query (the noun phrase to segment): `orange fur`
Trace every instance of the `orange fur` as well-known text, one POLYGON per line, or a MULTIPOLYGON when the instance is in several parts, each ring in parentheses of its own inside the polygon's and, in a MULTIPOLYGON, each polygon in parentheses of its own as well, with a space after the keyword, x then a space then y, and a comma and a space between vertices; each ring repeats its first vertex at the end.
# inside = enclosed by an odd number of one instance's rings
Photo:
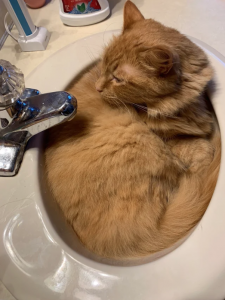
POLYGON ((115 37, 104 53, 102 60, 78 80, 72 83, 68 91, 78 99, 78 113, 74 119, 50 130, 45 153, 45 162, 48 184, 66 219, 71 225, 84 245, 90 250, 104 257, 123 258, 145 256, 168 247, 186 235, 197 223, 205 212, 214 190, 219 170, 220 160, 220 134, 212 111, 206 97, 205 89, 214 74, 205 53, 177 31, 166 27, 153 20, 146 20, 131 1, 127 1, 124 10, 124 25, 123 32, 119 37, 115 37))

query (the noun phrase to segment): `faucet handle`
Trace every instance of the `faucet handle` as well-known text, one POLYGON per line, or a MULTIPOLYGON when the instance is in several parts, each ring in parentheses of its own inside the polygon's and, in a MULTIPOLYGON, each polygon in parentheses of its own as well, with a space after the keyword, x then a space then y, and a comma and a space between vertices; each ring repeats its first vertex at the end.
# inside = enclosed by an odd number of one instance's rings
POLYGON ((17 101, 23 93, 25 88, 24 77, 23 73, 17 68, 9 63, 8 61, 0 59, 0 110, 5 109, 6 109, 14 104, 13 103, 17 101))

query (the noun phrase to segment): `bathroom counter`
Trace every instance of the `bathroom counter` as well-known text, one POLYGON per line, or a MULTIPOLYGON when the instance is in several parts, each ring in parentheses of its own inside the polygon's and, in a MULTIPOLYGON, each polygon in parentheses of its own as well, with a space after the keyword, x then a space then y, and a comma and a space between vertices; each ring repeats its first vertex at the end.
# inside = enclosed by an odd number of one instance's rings
MULTIPOLYGON (((54 53, 67 45, 92 34, 121 28, 123 23, 123 6, 126 0, 109 0, 112 13, 106 20, 100 23, 89 26, 81 27, 70 27, 63 24, 59 15, 59 5, 58 0, 49 0, 47 5, 39 9, 28 9, 35 26, 45 26, 51 33, 50 41, 46 50, 38 52, 21 52, 19 45, 9 36, 0 53, 0 58, 7 60, 21 69, 26 76, 40 64, 54 53)), ((225 56, 225 41, 224 37, 225 25, 225 20, 224 16, 225 10, 225 1, 219 0, 174 0, 170 1, 164 0, 132 0, 140 9, 146 18, 153 18, 168 26, 174 27, 183 33, 194 37, 208 44, 225 56)), ((90 49, 90 55, 95 56, 94 50, 90 49)), ((15 36, 17 33, 15 27, 12 32, 15 36)))

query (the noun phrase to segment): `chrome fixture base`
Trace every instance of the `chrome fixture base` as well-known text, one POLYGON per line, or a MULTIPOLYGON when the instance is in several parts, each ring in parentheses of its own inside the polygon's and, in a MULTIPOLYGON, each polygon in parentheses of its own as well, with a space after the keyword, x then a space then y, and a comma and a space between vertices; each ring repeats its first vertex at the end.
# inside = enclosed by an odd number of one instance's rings
POLYGON ((23 157, 26 145, 29 139, 34 135, 58 124, 72 119, 76 113, 77 107, 77 102, 75 98, 66 92, 56 92, 41 94, 37 89, 25 89, 23 78, 23 74, 15 67, 8 62, 0 59, 0 176, 14 176, 19 170, 23 157))

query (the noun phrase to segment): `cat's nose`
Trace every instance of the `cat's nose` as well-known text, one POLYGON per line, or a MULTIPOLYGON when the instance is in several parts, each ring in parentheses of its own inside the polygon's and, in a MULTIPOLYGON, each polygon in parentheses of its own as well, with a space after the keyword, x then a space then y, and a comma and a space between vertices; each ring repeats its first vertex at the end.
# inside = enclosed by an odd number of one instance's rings
POLYGON ((101 93, 102 91, 103 93, 103 90, 97 87, 96 86, 96 90, 101 93))
POLYGON ((96 90, 101 93, 102 91, 103 93, 103 89, 99 87, 96 87, 96 90))
POLYGON ((101 93, 102 91, 103 93, 103 89, 102 86, 97 83, 95 85, 97 91, 101 93))

